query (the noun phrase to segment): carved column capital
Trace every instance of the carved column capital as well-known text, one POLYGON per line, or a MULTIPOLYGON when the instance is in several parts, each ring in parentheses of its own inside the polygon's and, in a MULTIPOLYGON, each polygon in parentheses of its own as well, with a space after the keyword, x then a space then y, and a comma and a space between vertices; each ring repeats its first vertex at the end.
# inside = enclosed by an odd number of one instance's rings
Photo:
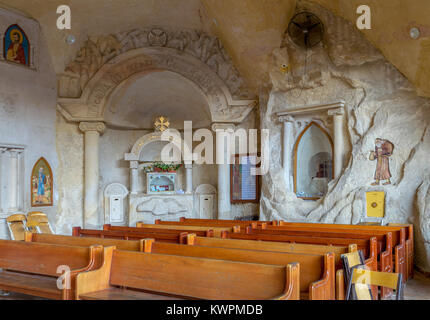
POLYGON ((10 149, 6 150, 8 151, 10 158, 18 158, 19 154, 20 154, 24 151, 21 149, 10 149))
POLYGON ((293 122, 295 121, 294 117, 293 117, 290 115, 281 115, 283 116, 279 116, 278 119, 281 122, 293 122))
POLYGON ((335 108, 337 109, 332 109, 328 111, 328 115, 331 116, 343 116, 345 113, 344 108, 335 108))
POLYGON ((100 134, 103 134, 106 128, 105 124, 102 122, 81 122, 79 125, 79 129, 84 133, 90 131, 96 131, 100 134))
POLYGON ((235 131, 236 127, 234 124, 228 123, 215 123, 213 124, 212 125, 212 131, 216 132, 217 131, 235 131))
POLYGON ((138 161, 130 161, 130 169, 138 169, 139 165, 138 161))

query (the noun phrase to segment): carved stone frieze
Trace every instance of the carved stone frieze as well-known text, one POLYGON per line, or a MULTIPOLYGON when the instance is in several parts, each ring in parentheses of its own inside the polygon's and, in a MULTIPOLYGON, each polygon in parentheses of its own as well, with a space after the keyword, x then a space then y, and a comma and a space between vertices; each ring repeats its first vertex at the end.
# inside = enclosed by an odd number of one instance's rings
POLYGON ((107 102, 110 96, 115 95, 115 91, 124 81, 132 81, 134 76, 161 70, 165 70, 177 73, 190 80, 200 89, 207 99, 213 122, 230 122, 237 123, 243 121, 255 105, 255 100, 235 100, 232 96, 224 81, 205 64, 200 60, 188 54, 180 53, 176 50, 164 47, 146 47, 140 49, 130 50, 112 59, 107 63, 103 65, 86 85, 80 97, 76 99, 64 98, 59 98, 59 109, 68 120, 75 121, 86 121, 90 119, 99 120, 103 118, 107 102))
POLYGON ((239 75, 230 58, 218 39, 201 31, 193 30, 166 30, 159 28, 153 28, 151 29, 141 29, 118 33, 113 35, 94 37, 89 38, 78 53, 76 58, 67 67, 64 74, 60 77, 59 86, 59 96, 65 98, 76 98, 80 97, 88 83, 98 71, 104 65, 120 54, 136 49, 147 47, 165 47, 173 49, 179 54, 188 54, 196 58, 204 63, 223 80, 233 97, 243 99, 248 99, 254 97, 245 86, 243 80, 239 75))

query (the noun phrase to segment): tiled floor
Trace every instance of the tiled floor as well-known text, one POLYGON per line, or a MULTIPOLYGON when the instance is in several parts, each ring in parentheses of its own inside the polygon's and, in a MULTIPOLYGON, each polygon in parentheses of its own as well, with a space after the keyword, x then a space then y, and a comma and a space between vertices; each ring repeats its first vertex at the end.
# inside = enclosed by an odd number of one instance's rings
MULTIPOLYGON (((415 272, 414 279, 410 280, 406 285, 404 289, 404 300, 430 300, 430 278, 426 277, 422 274, 418 272, 415 272)), ((15 293, 11 293, 7 296, 0 296, 0 300, 46 300, 42 298, 33 297, 15 293)))
POLYGON ((405 287, 404 292, 404 300, 430 300, 430 278, 426 277, 422 274, 418 272, 415 272, 414 279, 408 281, 405 287))

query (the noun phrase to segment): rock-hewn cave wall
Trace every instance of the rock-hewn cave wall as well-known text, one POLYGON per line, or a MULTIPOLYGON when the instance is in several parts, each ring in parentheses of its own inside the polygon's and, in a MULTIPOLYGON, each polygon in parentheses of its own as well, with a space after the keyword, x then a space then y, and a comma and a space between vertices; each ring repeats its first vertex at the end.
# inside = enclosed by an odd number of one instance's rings
MULTIPOLYGON (((430 100, 418 97, 413 86, 375 49, 370 45, 352 24, 332 14, 320 6, 303 1, 299 3, 297 11, 307 10, 316 14, 324 23, 326 30, 323 42, 307 52, 299 48, 286 37, 283 46, 274 52, 271 73, 272 89, 270 93, 261 95, 261 127, 270 130, 271 165, 269 173, 263 177, 262 197, 260 206, 261 220, 280 219, 291 221, 299 221, 356 224, 366 215, 365 191, 384 191, 386 195, 385 215, 384 222, 411 223, 415 224, 417 264, 423 269, 430 270, 430 225, 429 187, 430 167, 428 159, 430 152, 430 100), (343 172, 339 179, 333 180, 329 185, 328 195, 318 201, 307 201, 297 198, 286 179, 282 169, 282 124, 275 118, 274 113, 301 106, 339 101, 346 101, 345 116, 347 125, 345 129, 346 150, 343 172), (369 160, 369 154, 375 147, 375 138, 387 139, 394 144, 394 152, 390 159, 391 185, 371 187, 376 163, 369 160), (282 70, 282 64, 288 64, 292 67, 286 74, 282 70)), ((296 124, 293 130, 295 139, 304 127, 296 124)), ((328 128, 333 124, 328 121, 328 128)))

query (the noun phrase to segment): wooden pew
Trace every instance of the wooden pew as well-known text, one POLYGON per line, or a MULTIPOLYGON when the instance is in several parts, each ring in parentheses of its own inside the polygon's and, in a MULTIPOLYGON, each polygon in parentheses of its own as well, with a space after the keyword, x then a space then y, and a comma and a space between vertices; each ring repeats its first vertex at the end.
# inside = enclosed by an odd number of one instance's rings
POLYGON ((413 225, 409 224, 390 224, 387 226, 363 225, 350 225, 334 224, 312 223, 296 223, 279 221, 279 225, 284 227, 287 226, 297 229, 302 228, 311 228, 315 230, 323 230, 328 228, 338 230, 353 230, 368 231, 375 234, 378 232, 392 232, 395 264, 398 267, 394 270, 403 274, 403 281, 413 277, 413 254, 414 249, 413 247, 414 243, 413 236, 413 225))
POLYGON ((16 292, 51 299, 59 299, 68 300, 75 299, 76 277, 81 272, 92 270, 101 267, 103 256, 103 246, 80 247, 16 241, 0 240, 0 268, 3 269, 0 273, 0 289, 5 291, 16 292), (57 278, 62 275, 57 273, 59 266, 66 266, 70 269, 69 288, 65 288, 61 290, 57 287, 57 278))
POLYGON ((288 223, 280 222, 281 226, 267 226, 263 225, 259 228, 276 232, 282 231, 291 234, 301 234, 306 233, 318 236, 328 236, 336 234, 336 237, 344 237, 363 238, 375 236, 378 241, 378 253, 383 252, 384 241, 385 243, 385 251, 390 250, 387 248, 392 248, 391 254, 391 258, 394 262, 394 269, 386 270, 382 270, 380 271, 402 273, 404 282, 406 282, 409 276, 407 268, 406 245, 405 229, 400 227, 388 227, 366 226, 345 225, 309 224, 301 223, 297 224, 293 223, 288 223), (390 232, 391 234, 392 245, 388 246, 386 234, 390 232))
POLYGON ((406 242, 405 240, 406 253, 407 267, 408 279, 409 279, 413 278, 414 274, 414 229, 413 231, 414 226, 411 224, 405 224, 389 223, 388 226, 393 227, 404 227, 407 231, 406 242))
MULTIPOLYGON (((187 244, 192 245, 208 247, 214 247, 238 249, 255 250, 279 252, 289 252, 294 253, 294 252, 314 254, 325 254, 331 252, 333 252, 335 256, 335 263, 336 269, 342 268, 342 263, 340 255, 349 252, 357 251, 357 246, 353 243, 348 246, 339 246, 295 243, 275 242, 258 241, 250 240, 246 240, 224 239, 200 237, 195 234, 189 234, 187 238, 187 244)), ((375 240, 375 251, 376 249, 376 238, 375 240)), ((368 249, 372 251, 372 248, 368 249)))
MULTIPOLYGON (((310 241, 316 238, 322 240, 327 239, 329 244, 334 244, 332 245, 350 243, 351 238, 353 243, 357 243, 357 240, 368 240, 373 237, 371 235, 355 233, 330 232, 308 231, 284 230, 277 229, 275 230, 267 229, 247 228, 248 234, 263 235, 270 237, 276 235, 282 235, 292 237, 299 237, 295 242, 307 241, 310 241), (307 238, 307 240, 302 238, 307 238)), ((374 235, 377 240, 377 251, 380 259, 379 270, 386 272, 393 272, 392 249, 392 240, 391 233, 386 234, 374 235)), ((365 256, 367 253, 365 250, 364 252, 365 256)))
POLYGON ((241 226, 235 226, 221 227, 213 226, 209 227, 205 226, 197 226, 177 224, 179 222, 163 221, 164 222, 153 225, 140 222, 139 221, 136 225, 137 228, 155 228, 164 230, 169 229, 195 231, 206 231, 211 228, 214 232, 214 236, 219 238, 223 236, 223 232, 232 232, 236 233, 241 231, 241 226))
MULTIPOLYGON (((228 233, 224 236, 228 239, 245 240, 254 240, 272 242, 303 243, 301 244, 314 244, 340 246, 356 245, 358 250, 362 250, 366 258, 367 256, 366 265, 373 270, 378 270, 377 251, 376 240, 366 239, 338 238, 325 238, 305 236, 293 236, 281 234, 258 234, 228 233)), ((382 262, 383 266, 389 263, 389 254, 384 254, 382 262)))
POLYGON ((180 231, 173 233, 163 233, 162 229, 160 232, 135 233, 129 232, 115 231, 95 230, 83 229, 79 227, 73 227, 73 236, 80 237, 94 237, 115 239, 130 240, 138 240, 146 238, 154 238, 159 241, 165 242, 178 243, 186 243, 187 233, 180 231))
POLYGON ((299 265, 295 263, 287 266, 245 263, 220 260, 199 258, 116 250, 112 247, 104 248, 105 256, 103 264, 100 269, 79 274, 77 278, 77 298, 84 300, 120 300, 185 299, 252 300, 274 299, 279 300, 299 300, 299 289, 297 285, 300 276, 299 265))
POLYGON ((146 252, 184 256, 188 256, 250 263, 273 264, 287 265, 293 262, 298 262, 301 270, 300 277, 300 290, 302 298, 314 300, 335 300, 335 274, 334 253, 317 254, 303 253, 281 252, 241 249, 226 248, 199 246, 187 246, 157 242, 148 238, 145 246, 146 252))
MULTIPOLYGON (((161 228, 153 227, 153 225, 146 225, 142 224, 142 227, 131 227, 117 226, 113 226, 109 224, 105 224, 103 227, 103 230, 110 231, 117 231, 137 233, 169 233, 173 234, 178 232, 182 232, 193 233, 199 236, 206 237, 214 237, 215 235, 214 230, 209 228, 205 228, 205 230, 195 230, 187 228, 174 229, 168 228, 161 228)), ((137 224, 140 225, 140 223, 137 224)))
MULTIPOLYGON (((343 267, 341 261, 340 255, 344 253, 356 251, 358 246, 355 244, 349 244, 349 246, 320 245, 285 242, 262 241, 248 240, 223 239, 199 237, 193 234, 189 234, 187 238, 187 245, 194 245, 227 248, 245 249, 269 251, 282 252, 298 252, 318 254, 324 254, 332 251, 335 255, 336 277, 336 300, 343 300, 345 293, 345 286, 343 274, 343 267)), ((378 269, 377 258, 377 243, 376 238, 371 238, 368 244, 369 246, 368 250, 369 256, 365 263, 370 270, 377 271, 378 269)))
POLYGON ((144 246, 144 240, 129 240, 113 239, 93 237, 80 237, 60 235, 42 234, 26 232, 25 237, 25 241, 28 242, 44 243, 70 246, 89 247, 95 245, 100 245, 105 247, 114 246, 120 250, 129 251, 144 251, 143 244, 144 246))
MULTIPOLYGON (((252 224, 260 225, 264 224, 271 225, 278 225, 279 221, 276 220, 270 221, 236 220, 229 220, 207 219, 194 219, 182 217, 178 220, 181 224, 185 224, 194 225, 194 223, 197 223, 197 225, 208 226, 234 226, 238 225, 242 227, 244 227, 248 226, 252 224)), ((159 223, 163 223, 160 219, 155 222, 159 221, 159 223)))

